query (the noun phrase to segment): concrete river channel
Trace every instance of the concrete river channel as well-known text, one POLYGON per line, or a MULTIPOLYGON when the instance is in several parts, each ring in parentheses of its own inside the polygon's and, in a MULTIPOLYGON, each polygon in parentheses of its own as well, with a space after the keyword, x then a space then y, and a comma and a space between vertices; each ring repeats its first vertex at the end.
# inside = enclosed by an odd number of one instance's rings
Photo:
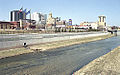
POLYGON ((47 34, 0 34, 0 49, 3 48, 1 49, 5 48, 9 48, 18 46, 22 46, 25 41, 27 44, 33 44, 42 43, 51 42, 55 41, 66 40, 70 39, 70 37, 75 38, 77 35, 77 37, 81 36, 79 37, 86 35, 87 35, 91 34, 89 35, 93 34, 94 35, 102 33, 100 32, 83 32, 79 33, 61 33, 47 34))
POLYGON ((96 58, 97 58, 109 52, 113 49, 120 45, 120 35, 118 35, 118 36, 103 40, 92 42, 81 44, 69 46, 61 48, 59 48, 47 51, 41 52, 32 53, 26 54, 21 55, 7 58, 1 59, 0 60, 0 75, 70 75, 74 73, 76 71, 81 68, 88 63, 96 58))

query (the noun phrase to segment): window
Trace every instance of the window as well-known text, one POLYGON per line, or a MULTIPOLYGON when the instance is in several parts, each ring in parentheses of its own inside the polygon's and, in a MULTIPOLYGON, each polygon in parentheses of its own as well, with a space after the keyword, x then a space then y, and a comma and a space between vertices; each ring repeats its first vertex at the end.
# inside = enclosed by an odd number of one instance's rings
POLYGON ((100 23, 101 21, 101 16, 100 18, 100 23))
POLYGON ((1 29, 3 29, 3 24, 1 24, 1 29))
POLYGON ((7 24, 5 24, 5 29, 7 29, 7 24))
POLYGON ((104 21, 104 16, 103 18, 103 23, 104 21))

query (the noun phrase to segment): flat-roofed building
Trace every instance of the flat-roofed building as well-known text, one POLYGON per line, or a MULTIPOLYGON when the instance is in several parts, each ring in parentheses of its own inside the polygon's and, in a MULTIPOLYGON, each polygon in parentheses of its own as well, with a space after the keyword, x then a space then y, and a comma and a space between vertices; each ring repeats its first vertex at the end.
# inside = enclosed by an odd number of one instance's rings
POLYGON ((37 29, 45 28, 47 17, 47 15, 46 14, 38 13, 39 12, 35 12, 31 14, 31 20, 35 20, 36 21, 36 25, 37 29))
POLYGON ((81 24, 80 22, 80 27, 83 28, 94 29, 98 29, 98 22, 82 22, 81 24))
POLYGON ((97 16, 99 17, 98 26, 99 24, 99 29, 104 30, 105 29, 107 25, 106 24, 106 16, 102 15, 103 16, 97 16))
POLYGON ((21 12, 18 10, 14 10, 10 12, 10 21, 19 21, 21 19, 26 19, 26 15, 25 12, 21 11, 21 12))
POLYGON ((12 22, 0 21, 0 30, 4 30, 9 29, 7 30, 11 29, 15 29, 20 27, 20 23, 18 22, 12 22))

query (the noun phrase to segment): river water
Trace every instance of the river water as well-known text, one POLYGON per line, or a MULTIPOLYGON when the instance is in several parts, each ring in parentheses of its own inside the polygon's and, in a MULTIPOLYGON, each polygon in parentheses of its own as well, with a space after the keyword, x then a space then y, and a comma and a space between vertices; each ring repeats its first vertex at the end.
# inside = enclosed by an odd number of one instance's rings
POLYGON ((22 75, 26 74, 33 75, 70 75, 74 73, 76 71, 81 68, 88 63, 96 58, 97 58, 109 52, 113 49, 120 45, 120 36, 116 36, 118 37, 114 37, 107 39, 98 41, 87 43, 75 45, 70 46, 62 48, 55 49, 47 51, 34 53, 25 54, 17 56, 7 58, 3 59, 0 60, 0 75, 22 75))

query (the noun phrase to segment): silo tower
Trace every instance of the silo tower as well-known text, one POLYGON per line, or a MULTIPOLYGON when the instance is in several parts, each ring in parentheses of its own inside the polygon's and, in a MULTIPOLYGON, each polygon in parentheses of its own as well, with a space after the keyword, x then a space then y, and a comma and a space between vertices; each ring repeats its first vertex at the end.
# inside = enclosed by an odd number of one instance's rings
POLYGON ((98 23, 98 27, 103 30, 104 29, 106 28, 106 16, 102 15, 103 16, 98 16, 99 20, 98 23))
POLYGON ((100 16, 99 17, 99 25, 106 26, 106 22, 105 19, 106 21, 106 16, 102 16, 104 15, 100 16))

